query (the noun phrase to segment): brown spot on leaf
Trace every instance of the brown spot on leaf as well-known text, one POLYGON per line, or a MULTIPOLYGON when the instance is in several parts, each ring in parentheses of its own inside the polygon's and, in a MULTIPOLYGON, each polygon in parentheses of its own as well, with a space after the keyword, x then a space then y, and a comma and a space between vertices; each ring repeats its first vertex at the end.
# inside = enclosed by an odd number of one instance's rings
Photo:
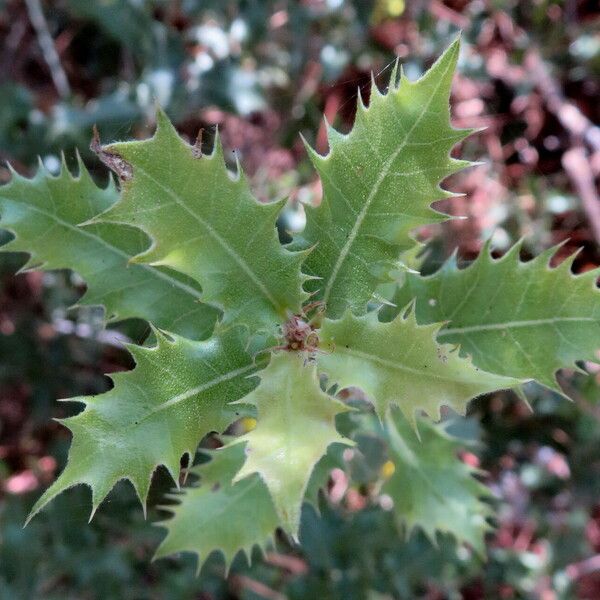
POLYGON ((192 154, 194 158, 202 158, 203 155, 202 150, 203 133, 204 129, 200 128, 197 135, 196 140, 192 148, 192 154))
POLYGON ((123 181, 127 181, 131 179, 133 175, 133 169, 131 164, 126 161, 120 156, 118 154, 107 151, 102 147, 98 130, 94 124, 93 131, 93 136, 90 145, 90 149, 98 156, 99 160, 115 173, 123 181))

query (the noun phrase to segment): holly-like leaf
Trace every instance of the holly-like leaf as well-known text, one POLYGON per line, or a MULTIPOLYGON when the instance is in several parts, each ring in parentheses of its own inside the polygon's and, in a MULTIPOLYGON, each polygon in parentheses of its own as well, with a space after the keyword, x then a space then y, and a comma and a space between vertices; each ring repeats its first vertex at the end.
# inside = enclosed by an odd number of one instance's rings
POLYGON ((306 252, 290 252, 279 243, 275 223, 284 201, 261 205, 253 196, 240 166, 235 176, 227 171, 220 142, 217 138, 211 155, 201 156, 179 136, 165 114, 159 111, 157 131, 150 140, 112 144, 103 150, 106 156, 118 156, 119 164, 126 164, 128 175, 122 183, 122 197, 111 209, 99 217, 99 221, 115 222, 139 227, 152 238, 152 246, 132 260, 137 263, 168 266, 195 279, 203 287, 202 301, 224 309, 224 322, 243 322, 254 330, 261 328, 271 329, 292 313, 297 313, 307 294, 301 289, 306 277, 301 274, 300 265, 306 256, 306 252))
POLYGON ((460 460, 457 455, 461 442, 448 434, 441 425, 434 425, 429 420, 421 418, 417 421, 420 440, 411 425, 398 409, 391 409, 385 423, 385 438, 393 471, 382 487, 381 493, 389 496, 393 502, 393 510, 398 520, 411 530, 415 527, 421 528, 431 540, 435 542, 436 532, 450 533, 460 542, 466 542, 481 556, 485 554, 484 536, 491 528, 486 519, 491 516, 491 505, 481 500, 492 498, 489 489, 473 477, 478 472, 460 460))
POLYGON ((234 443, 246 443, 247 460, 234 480, 238 481, 257 472, 267 484, 283 527, 293 536, 297 535, 303 498, 314 466, 325 453, 329 445, 334 442, 350 443, 339 435, 335 426, 336 415, 349 409, 344 404, 322 392, 320 388, 315 366, 300 354, 284 352, 274 354, 268 367, 259 373, 260 385, 240 402, 256 406, 258 414, 258 423, 256 428, 238 439, 234 443))
POLYGON ((208 462, 191 468, 189 472, 193 475, 200 477, 200 485, 183 489, 181 494, 170 496, 179 504, 163 507, 174 514, 172 518, 159 524, 169 532, 158 548, 155 557, 159 558, 179 552, 191 552, 197 554, 200 565, 214 550, 223 553, 227 569, 238 552, 243 551, 249 559, 253 546, 259 546, 262 550, 272 540, 278 521, 274 506, 265 484, 257 474, 232 484, 232 479, 245 461, 244 445, 233 445, 209 453, 212 459, 208 462))
POLYGON ((359 101, 353 130, 345 136, 328 127, 329 153, 324 157, 309 149, 312 160, 321 178, 324 196, 318 208, 307 208, 307 225, 302 237, 306 245, 316 247, 306 260, 306 271, 319 279, 308 282, 308 289, 326 303, 328 317, 339 317, 347 307, 357 314, 363 314, 377 285, 397 262, 400 252, 416 244, 409 232, 419 226, 444 220, 446 216, 430 208, 431 202, 454 196, 440 187, 440 181, 470 163, 450 158, 449 152, 454 145, 470 134, 471 130, 458 130, 451 127, 449 117, 449 97, 452 79, 459 51, 458 39, 446 51, 425 75, 414 83, 402 76, 396 84, 396 69, 391 78, 389 90, 383 95, 373 83, 368 109, 359 101))
POLYGON ((231 328, 205 341, 197 342, 155 330, 157 345, 151 348, 127 345, 136 362, 135 370, 113 374, 114 389, 95 397, 80 397, 67 399, 85 404, 85 411, 62 421, 74 434, 66 468, 33 507, 30 518, 59 493, 77 484, 86 484, 92 488, 93 513, 113 486, 121 479, 130 479, 144 507, 154 469, 163 464, 176 482, 178 477, 181 456, 193 457, 200 439, 212 431, 222 432, 244 408, 227 406, 228 402, 240 399, 256 385, 248 376, 258 368, 245 348, 239 328, 231 328))
POLYGON ((463 414, 469 400, 479 395, 519 384, 518 380, 484 372, 473 365, 470 359, 460 358, 457 350, 450 345, 439 344, 434 340, 442 324, 418 325, 413 310, 404 315, 400 314, 390 323, 379 322, 375 311, 359 317, 347 311, 341 320, 324 320, 321 332, 322 345, 331 351, 325 351, 318 356, 319 369, 329 374, 331 384, 336 383, 342 388, 353 386, 361 388, 371 399, 382 421, 390 405, 395 404, 401 409, 407 419, 414 423, 415 411, 424 410, 437 421, 440 405, 448 405, 463 414))
POLYGON ((177 272, 161 267, 129 264, 130 258, 144 249, 148 243, 146 236, 136 229, 110 224, 101 224, 82 227, 78 226, 111 206, 118 199, 118 193, 111 180, 105 189, 97 188, 80 159, 78 176, 74 177, 63 163, 59 176, 53 177, 40 168, 32 179, 27 179, 13 172, 10 183, 0 188, 0 226, 14 233, 16 238, 4 246, 1 251, 22 251, 32 255, 24 268, 71 269, 79 274, 87 283, 87 291, 78 304, 99 305, 104 306, 107 319, 111 321, 137 317, 151 322, 160 327, 197 339, 206 338, 213 329, 218 313, 213 307, 200 303, 201 288, 193 281, 177 272))
POLYGON ((553 247, 529 262, 522 262, 519 257, 521 244, 516 244, 500 259, 492 259, 489 242, 474 262, 467 268, 459 269, 454 256, 437 272, 427 277, 407 273, 404 286, 397 292, 394 302, 401 306, 410 299, 416 298, 416 316, 419 323, 449 322, 438 334, 438 341, 461 345, 463 351, 471 355, 475 364, 486 371, 524 379, 535 379, 542 384, 562 394, 555 375, 559 368, 574 368, 577 360, 597 361, 600 344, 600 291, 596 284, 600 270, 593 270, 577 276, 572 273, 573 255, 554 268, 549 268, 549 261, 558 249, 553 247))

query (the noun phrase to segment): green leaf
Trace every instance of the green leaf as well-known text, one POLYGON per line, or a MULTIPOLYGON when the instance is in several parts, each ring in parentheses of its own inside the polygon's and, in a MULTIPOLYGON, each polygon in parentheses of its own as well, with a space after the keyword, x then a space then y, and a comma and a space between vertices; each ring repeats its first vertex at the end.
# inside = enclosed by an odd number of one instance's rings
POLYGON ((400 410, 394 409, 388 415, 385 424, 385 438, 388 445, 389 458, 393 464, 393 473, 382 486, 381 493, 389 496, 393 502, 393 510, 399 521, 406 524, 409 530, 419 526, 434 543, 437 532, 450 533, 460 542, 466 542, 481 556, 485 555, 484 534, 492 529, 486 520, 492 513, 490 505, 482 500, 492 498, 489 489, 472 476, 478 472, 460 460, 456 454, 462 444, 446 432, 442 425, 435 425, 422 417, 418 421, 419 438, 400 410))
POLYGON ((158 524, 169 531, 157 550, 155 559, 179 552, 191 552, 197 555, 200 563, 214 551, 219 551, 223 554, 227 569, 238 552, 243 551, 250 559, 252 548, 257 544, 262 550, 271 539, 279 523, 272 500, 264 483, 257 474, 232 484, 231 481, 244 462, 245 456, 243 445, 233 445, 209 453, 211 461, 194 467, 188 472, 201 478, 199 486, 183 488, 182 494, 170 496, 180 504, 162 507, 173 513, 173 518, 158 524))
POLYGON ((0 202, 1 226, 13 232, 17 237, 3 247, 1 251, 22 251, 32 255, 25 268, 61 269, 68 268, 76 272, 86 281, 88 290, 78 304, 103 305, 108 319, 112 321, 135 317, 147 320, 163 328, 197 339, 206 338, 212 330, 218 313, 215 309, 199 302, 200 288, 196 283, 181 275, 168 269, 129 264, 130 258, 147 246, 147 238, 138 230, 127 227, 106 224, 83 227, 77 226, 110 207, 119 197, 111 179, 105 190, 96 186, 81 161, 79 161, 79 177, 72 176, 64 164, 58 177, 49 176, 41 167, 33 179, 27 179, 13 172, 10 183, 0 188, 0 202))
POLYGON ((85 404, 85 411, 62 421, 74 434, 67 467, 33 507, 30 518, 59 493, 77 484, 86 484, 92 488, 92 515, 106 495, 120 479, 131 480, 144 508, 153 472, 160 465, 164 465, 176 482, 178 478, 181 457, 185 454, 192 458, 201 439, 212 431, 222 432, 236 417, 236 407, 227 406, 228 402, 241 398, 256 385, 247 377, 258 368, 245 349, 239 328, 231 328, 205 341, 197 342, 155 330, 157 345, 151 348, 127 345, 138 366, 132 371, 113 374, 114 388, 108 392, 94 397, 79 397, 68 400, 85 404))
POLYGON ((212 155, 199 157, 196 150, 181 139, 164 113, 158 112, 158 129, 150 140, 112 144, 103 150, 110 155, 117 155, 128 164, 132 172, 132 177, 122 182, 122 199, 97 220, 137 226, 151 237, 153 244, 147 251, 135 257, 134 262, 169 266, 195 279, 203 288, 202 300, 224 310, 224 322, 240 322, 254 329, 262 328, 272 329, 290 314, 298 312, 307 294, 301 290, 306 277, 301 274, 300 266, 306 256, 305 252, 290 252, 279 244, 275 223, 284 201, 261 205, 252 195, 240 166, 235 176, 227 171, 220 142, 217 137, 212 155))
POLYGON ((501 259, 493 260, 488 243, 474 262, 467 268, 459 269, 454 256, 435 274, 425 277, 407 273, 405 285, 397 292, 394 302, 401 306, 409 299, 416 298, 416 316, 419 323, 449 322, 438 334, 438 341, 459 344, 463 351, 471 355, 475 364, 488 371, 522 379, 533 379, 562 394, 554 374, 561 368, 574 368, 577 360, 597 361, 600 344, 600 291, 596 284, 600 271, 596 269, 577 276, 572 273, 573 255, 554 268, 549 268, 549 261, 558 249, 553 247, 529 262, 522 262, 519 257, 521 244, 516 244, 501 259))
POLYGON ((331 383, 338 383, 341 389, 352 386, 360 387, 371 399, 382 421, 391 404, 398 405, 407 419, 414 423, 416 411, 423 410, 437 420, 440 406, 447 405, 464 414, 468 400, 479 395, 518 384, 518 380, 490 374, 475 367, 470 360, 459 357, 458 351, 451 346, 437 343, 435 337, 442 324, 418 325, 412 310, 405 316, 400 315, 390 323, 380 323, 376 312, 358 317, 347 311, 341 320, 325 319, 321 332, 321 343, 331 351, 318 355, 319 369, 327 373, 331 383))
POLYGON ((238 481, 257 472, 266 483, 283 526, 292 536, 296 536, 299 527, 301 506, 311 474, 315 465, 326 452, 329 445, 334 442, 350 443, 338 434, 335 427, 335 416, 349 409, 342 403, 321 391, 314 364, 298 353, 281 352, 272 356, 269 366, 259 374, 260 382, 258 387, 239 402, 256 406, 258 414, 257 428, 241 437, 233 443, 246 442, 247 459, 234 481, 238 481))
POLYGON ((307 207, 307 225, 303 234, 304 244, 316 247, 306 260, 306 271, 320 279, 308 282, 308 289, 326 303, 328 317, 339 317, 347 307, 357 314, 363 314, 377 285, 397 262, 400 253, 416 244, 409 233, 416 227, 445 220, 446 216, 430 208, 432 201, 454 196, 438 186, 441 180, 469 164, 449 157, 450 149, 472 131, 452 129, 449 119, 449 97, 452 79, 459 51, 459 40, 456 40, 424 76, 414 83, 402 76, 396 85, 396 69, 392 75, 389 90, 383 95, 373 83, 368 109, 359 101, 355 122, 351 132, 345 136, 328 127, 330 152, 324 157, 309 149, 312 160, 321 177, 324 193, 323 202, 316 208, 307 207))

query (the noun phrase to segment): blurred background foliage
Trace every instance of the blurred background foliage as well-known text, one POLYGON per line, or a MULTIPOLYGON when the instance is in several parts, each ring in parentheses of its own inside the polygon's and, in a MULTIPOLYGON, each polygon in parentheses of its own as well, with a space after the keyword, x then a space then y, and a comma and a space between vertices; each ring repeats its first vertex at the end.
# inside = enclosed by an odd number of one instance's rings
MULTIPOLYGON (((76 147, 101 182, 108 176, 88 148, 94 123, 105 141, 150 135, 157 101, 165 108, 183 135, 193 140, 201 129, 208 145, 217 125, 228 149, 239 157, 260 199, 291 198, 283 223, 290 231, 302 227, 302 203, 319 199, 320 191, 298 133, 323 152, 327 149, 322 115, 343 131, 351 126, 358 90, 367 98, 371 71, 383 90, 396 56, 410 78, 418 77, 460 30, 464 43, 453 94, 455 125, 484 128, 458 150, 465 156, 485 163, 451 179, 447 186, 467 193, 439 207, 452 214, 470 216, 419 232, 428 243, 427 268, 433 271, 456 245, 463 261, 471 261, 490 235, 500 253, 521 236, 526 236, 525 258, 562 241, 561 257, 582 248, 574 267, 580 272, 600 265, 600 213, 597 184, 600 167, 600 44, 598 3, 585 0, 237 0, 56 0, 0 0, 0 183, 9 180, 8 161, 21 173, 33 174, 39 157, 50 172, 58 170, 61 149, 73 165, 76 147)), ((320 496, 321 515, 308 505, 302 518, 302 550, 281 539, 265 557, 256 556, 251 566, 238 559, 226 580, 220 556, 212 556, 197 579, 191 557, 149 562, 162 531, 145 523, 130 487, 119 485, 88 526, 89 492, 77 488, 61 496, 25 530, 21 526, 34 499, 64 465, 69 437, 52 419, 74 410, 54 399, 103 391, 110 385, 102 374, 133 366, 120 343, 143 338, 144 324, 127 322, 104 332, 101 312, 91 309, 66 310, 84 290, 81 280, 72 272, 15 274, 25 257, 0 254, 0 600, 27 599, 370 599, 594 599, 600 597, 600 389, 597 369, 587 378, 566 373, 562 381, 576 402, 570 403, 538 388, 528 390, 533 412, 514 397, 502 394, 475 400, 466 419, 447 414, 452 432, 465 441, 461 459, 486 471, 482 478, 495 495, 496 530, 488 536, 488 559, 484 563, 468 549, 440 536, 435 544, 416 531, 398 538, 387 512, 372 502, 372 487, 386 461, 383 448, 367 435, 360 437, 358 453, 333 460, 328 490, 320 496)), ((170 485, 164 473, 158 473, 153 502, 170 485)), ((162 517, 156 506, 150 512, 151 522, 162 517)))

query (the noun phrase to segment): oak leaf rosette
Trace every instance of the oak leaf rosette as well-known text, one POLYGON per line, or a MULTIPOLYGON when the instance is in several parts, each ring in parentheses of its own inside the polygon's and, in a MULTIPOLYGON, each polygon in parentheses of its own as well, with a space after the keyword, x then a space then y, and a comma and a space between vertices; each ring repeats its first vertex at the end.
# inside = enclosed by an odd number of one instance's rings
POLYGON ((266 548, 278 527, 297 539, 304 500, 316 503, 319 489, 327 484, 327 465, 343 466, 345 450, 331 460, 332 444, 353 444, 337 430, 354 415, 335 392, 358 387, 374 406, 371 432, 386 449, 391 466, 379 493, 391 500, 398 529, 420 527, 432 538, 442 530, 481 553, 490 513, 487 490, 455 455, 459 443, 421 415, 439 420, 442 405, 464 413, 471 398, 534 380, 558 392, 555 371, 598 360, 600 313, 598 270, 574 276, 570 259, 550 269, 553 248, 527 263, 520 260, 518 244, 501 259, 492 259, 487 246, 472 265, 460 270, 452 258, 433 276, 409 271, 421 268, 413 229, 448 218, 430 207, 434 201, 453 196, 441 187, 444 178, 471 163, 452 158, 449 151, 471 132, 451 127, 449 98, 460 47, 457 39, 422 78, 411 82, 395 67, 386 92, 373 85, 368 108, 359 97, 355 123, 347 135, 328 127, 329 152, 324 156, 307 149, 325 190, 321 206, 308 208, 306 229, 288 246, 281 245, 275 226, 284 202, 258 203, 239 164, 229 169, 218 135, 211 154, 204 155, 181 138, 163 111, 158 111, 156 133, 148 140, 92 146, 121 179, 98 188, 80 161, 77 177, 64 166, 56 177, 41 168, 31 180, 13 173, 11 181, 0 188, 0 224, 15 236, 2 250, 30 253, 24 269, 70 269, 81 275, 88 288, 80 303, 103 306, 107 321, 141 318, 154 327, 147 346, 126 345, 137 366, 131 371, 112 375, 113 388, 102 395, 69 399, 84 405, 82 412, 63 421, 73 434, 68 461, 62 473, 32 508, 30 519, 58 494, 79 483, 92 488, 92 514, 119 479, 131 481, 144 508, 155 469, 162 464, 178 483, 183 457, 192 462, 207 435, 220 449, 209 452, 209 460, 191 467, 188 486, 168 498, 166 534, 156 556, 192 551, 202 563, 215 550, 222 553, 228 568, 237 553, 266 548), (393 306, 372 310, 381 283, 396 286, 393 306), (256 418, 256 428, 231 439, 242 416, 256 418))

